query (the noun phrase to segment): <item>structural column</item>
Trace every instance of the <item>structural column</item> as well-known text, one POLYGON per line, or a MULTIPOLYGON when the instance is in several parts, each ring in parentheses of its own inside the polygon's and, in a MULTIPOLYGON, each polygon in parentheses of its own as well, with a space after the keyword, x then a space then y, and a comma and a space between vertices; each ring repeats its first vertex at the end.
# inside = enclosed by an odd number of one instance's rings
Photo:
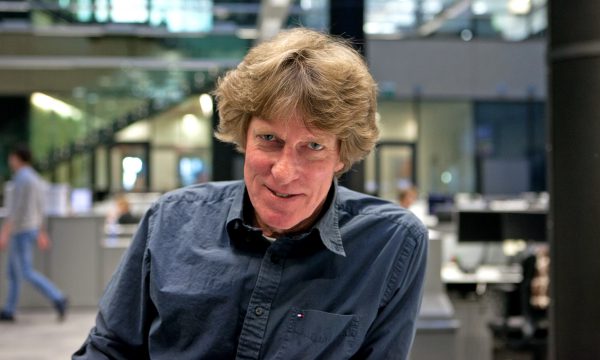
MULTIPOLYGON (((364 0, 330 0, 330 34, 340 36, 351 40, 354 47, 366 57, 365 37, 363 29, 364 19, 364 0)), ((365 176, 364 165, 364 161, 353 166, 340 180, 340 184, 357 191, 364 191, 365 176)))
POLYGON ((549 359, 598 359, 600 352, 600 142, 600 21, 600 1, 581 1, 576 4, 567 0, 550 0, 549 18, 549 115, 549 180, 551 199, 550 223, 551 249, 551 328, 549 354, 549 359))
MULTIPOLYGON (((235 150, 235 146, 231 144, 222 142, 214 137, 213 136, 212 157, 212 180, 217 181, 239 180, 243 178, 243 161, 244 157, 235 150)), ((215 105, 212 117, 212 122, 213 130, 217 129, 219 121, 219 117, 217 109, 215 105)))

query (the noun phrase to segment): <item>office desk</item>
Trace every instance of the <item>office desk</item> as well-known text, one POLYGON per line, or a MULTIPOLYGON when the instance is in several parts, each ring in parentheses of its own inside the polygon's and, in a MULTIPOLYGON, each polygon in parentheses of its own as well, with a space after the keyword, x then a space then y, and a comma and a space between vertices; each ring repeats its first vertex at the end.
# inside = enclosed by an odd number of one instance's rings
POLYGON ((442 282, 447 285, 474 285, 477 294, 482 295, 486 290, 488 285, 509 284, 517 284, 521 282, 523 278, 521 267, 517 264, 508 266, 506 265, 480 265, 474 272, 470 273, 463 272, 455 263, 447 263, 442 266, 441 273, 442 282))
MULTIPOLYGON (((99 272, 102 265, 101 259, 98 255, 100 251, 100 240, 103 235, 103 228, 105 220, 103 216, 89 215, 85 216, 50 216, 47 220, 48 233, 51 240, 51 248, 43 252, 36 248, 33 252, 33 261, 35 269, 50 279, 69 297, 70 305, 74 307, 95 307, 103 288, 99 272)), ((51 303, 29 284, 24 283, 19 303, 19 308, 51 308, 51 303)), ((8 289, 7 272, 7 255, 6 251, 0 254, 0 299, 4 300, 8 289)))

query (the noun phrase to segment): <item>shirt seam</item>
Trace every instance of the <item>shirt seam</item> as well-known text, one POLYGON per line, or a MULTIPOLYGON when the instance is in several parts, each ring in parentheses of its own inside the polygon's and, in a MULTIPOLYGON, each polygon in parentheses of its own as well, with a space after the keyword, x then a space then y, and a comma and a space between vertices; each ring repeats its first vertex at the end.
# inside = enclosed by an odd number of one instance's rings
POLYGON ((145 244, 146 250, 147 248, 148 250, 151 237, 152 237, 155 225, 155 218, 158 214, 157 208, 161 205, 159 203, 155 203, 155 204, 151 206, 149 210, 148 223, 148 229, 147 238, 145 244))
POLYGON ((414 252, 417 246, 417 242, 411 235, 403 245, 399 255, 396 260, 391 272, 389 279, 387 282, 385 291, 380 305, 385 306, 390 300, 393 294, 398 287, 400 277, 403 272, 407 273, 405 268, 409 262, 411 252, 414 252))

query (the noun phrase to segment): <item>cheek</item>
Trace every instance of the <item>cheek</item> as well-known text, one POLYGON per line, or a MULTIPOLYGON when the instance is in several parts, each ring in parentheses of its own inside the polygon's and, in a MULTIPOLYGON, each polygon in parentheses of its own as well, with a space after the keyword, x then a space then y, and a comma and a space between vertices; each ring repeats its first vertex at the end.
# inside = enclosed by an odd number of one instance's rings
POLYGON ((310 165, 311 171, 312 174, 317 175, 321 177, 325 176, 333 176, 335 173, 343 168, 343 163, 339 161, 330 159, 324 159, 326 160, 316 162, 310 165))
POLYGON ((328 191, 330 184, 334 177, 335 170, 332 165, 327 165, 321 164, 317 166, 311 166, 310 168, 306 168, 304 174, 303 178, 305 179, 306 184, 314 189, 319 189, 319 193, 323 189, 327 189, 324 191, 328 191))
POLYGON ((251 152, 246 154, 245 158, 244 169, 244 173, 248 175, 254 175, 264 173, 269 171, 270 167, 270 162, 268 158, 258 153, 251 152))

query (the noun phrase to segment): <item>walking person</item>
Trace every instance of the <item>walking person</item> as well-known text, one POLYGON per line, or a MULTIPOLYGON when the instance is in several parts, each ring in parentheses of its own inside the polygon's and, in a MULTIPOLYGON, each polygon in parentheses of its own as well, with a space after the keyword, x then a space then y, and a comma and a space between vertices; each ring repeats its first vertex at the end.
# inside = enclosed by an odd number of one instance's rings
POLYGON ((0 251, 9 248, 8 259, 8 277, 9 283, 7 299, 3 309, 0 313, 0 321, 14 321, 21 287, 21 279, 25 278, 52 302, 58 314, 59 320, 63 320, 67 309, 67 298, 53 283, 41 274, 34 270, 32 263, 32 249, 36 240, 40 249, 45 250, 49 248, 50 242, 45 229, 44 202, 45 198, 43 181, 31 166, 31 152, 26 146, 17 146, 9 155, 8 159, 9 165, 14 174, 12 195, 8 207, 8 213, 0 232, 0 251))

